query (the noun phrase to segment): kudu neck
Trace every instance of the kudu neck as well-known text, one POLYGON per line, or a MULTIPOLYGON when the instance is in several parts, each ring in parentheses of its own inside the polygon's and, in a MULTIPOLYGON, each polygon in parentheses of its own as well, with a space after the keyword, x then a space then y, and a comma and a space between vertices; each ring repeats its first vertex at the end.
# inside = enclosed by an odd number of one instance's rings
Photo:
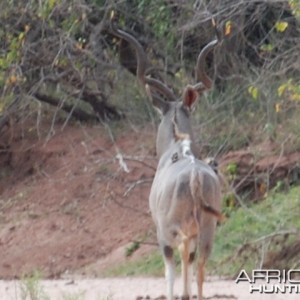
MULTIPOLYGON (((159 159, 167 152, 171 149, 176 147, 176 138, 173 127, 173 124, 170 118, 164 118, 161 122, 159 126, 157 135, 156 146, 157 155, 159 159)), ((194 155, 196 150, 195 147, 194 137, 193 134, 189 120, 184 122, 180 121, 177 122, 178 130, 183 134, 185 134, 189 136, 191 141, 191 150, 194 155)))

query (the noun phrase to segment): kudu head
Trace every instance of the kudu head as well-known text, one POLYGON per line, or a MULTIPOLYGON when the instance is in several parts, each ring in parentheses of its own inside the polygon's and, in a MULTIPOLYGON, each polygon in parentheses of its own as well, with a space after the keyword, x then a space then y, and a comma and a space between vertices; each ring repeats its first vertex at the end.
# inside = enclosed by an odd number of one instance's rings
MULTIPOLYGON (((140 43, 131 35, 115 27, 112 21, 111 24, 111 30, 113 34, 125 40, 134 47, 137 57, 137 67, 136 74, 141 84, 146 90, 147 94, 156 110, 158 110, 161 116, 161 122, 158 129, 156 145, 157 154, 160 158, 176 140, 174 133, 174 122, 176 122, 176 126, 179 132, 189 135, 192 143, 191 148, 194 153, 194 142, 193 133, 191 128, 190 115, 194 109, 199 98, 203 92, 211 88, 212 84, 212 81, 206 73, 204 69, 207 55, 218 43, 218 38, 212 41, 204 47, 198 56, 195 72, 196 76, 196 84, 186 86, 182 95, 181 98, 176 97, 172 90, 162 82, 146 75, 147 57, 140 43)), ((215 24, 213 20, 213 24, 215 28, 215 24)))

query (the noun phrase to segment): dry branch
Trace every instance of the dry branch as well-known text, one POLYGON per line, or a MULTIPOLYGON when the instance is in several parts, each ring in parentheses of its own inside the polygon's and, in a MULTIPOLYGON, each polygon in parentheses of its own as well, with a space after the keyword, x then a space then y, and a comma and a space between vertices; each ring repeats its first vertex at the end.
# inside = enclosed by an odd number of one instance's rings
POLYGON ((151 178, 138 180, 130 185, 126 191, 124 192, 123 196, 125 197, 129 196, 128 195, 131 191, 132 190, 136 187, 141 184, 150 183, 153 181, 153 177, 151 178))
POLYGON ((40 101, 45 102, 53 106, 58 107, 59 107, 66 112, 71 114, 78 119, 78 120, 87 122, 88 121, 96 121, 98 120, 97 116, 88 113, 84 111, 79 108, 75 107, 75 105, 71 105, 64 103, 60 100, 51 96, 45 95, 46 94, 34 93, 36 94, 32 95, 40 101))

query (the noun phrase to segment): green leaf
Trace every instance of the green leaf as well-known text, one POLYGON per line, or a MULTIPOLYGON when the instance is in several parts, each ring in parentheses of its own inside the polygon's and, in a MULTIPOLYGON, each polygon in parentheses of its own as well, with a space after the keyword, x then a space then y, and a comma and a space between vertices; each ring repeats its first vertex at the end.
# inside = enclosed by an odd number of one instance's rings
POLYGON ((236 163, 229 163, 226 168, 227 173, 231 175, 236 175, 237 173, 237 171, 238 167, 236 163))
POLYGON ((48 0, 49 9, 51 9, 52 10, 56 4, 56 0, 48 0))
POLYGON ((287 88, 288 87, 288 83, 283 83, 285 84, 280 85, 277 90, 278 96, 280 96, 281 97, 287 88))
POLYGON ((263 44, 260 48, 261 50, 267 52, 271 52, 274 48, 275 47, 271 44, 263 44))
POLYGON ((248 92, 252 97, 254 100, 257 100, 258 96, 258 88, 257 88, 254 86, 249 86, 248 91, 248 92))
POLYGON ((278 32, 283 32, 287 29, 288 25, 288 22, 283 21, 279 21, 275 23, 275 27, 278 32))

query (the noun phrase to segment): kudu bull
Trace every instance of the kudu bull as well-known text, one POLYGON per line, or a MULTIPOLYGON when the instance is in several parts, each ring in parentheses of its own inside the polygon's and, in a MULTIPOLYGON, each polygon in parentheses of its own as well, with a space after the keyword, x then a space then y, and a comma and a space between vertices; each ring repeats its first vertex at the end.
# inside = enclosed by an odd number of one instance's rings
POLYGON ((217 220, 221 218, 220 209, 221 189, 218 177, 211 167, 206 163, 196 158, 194 154, 194 139, 190 121, 190 115, 200 95, 206 90, 211 88, 212 82, 204 70, 206 55, 217 45, 218 39, 214 40, 205 46, 198 56, 196 68, 197 84, 186 86, 181 100, 177 99, 173 92, 163 83, 146 75, 146 55, 142 47, 134 37, 127 33, 118 29, 111 22, 111 30, 117 36, 124 39, 134 47, 137 57, 137 76, 139 80, 146 89, 148 95, 153 105, 161 114, 162 118, 158 129, 156 145, 159 162, 151 190, 149 200, 150 209, 157 229, 157 238, 163 255, 165 266, 165 274, 167 282, 167 291, 169 300, 173 299, 173 288, 175 276, 174 248, 178 246, 181 256, 183 287, 182 299, 191 299, 191 283, 193 272, 193 263, 196 258, 196 249, 199 254, 197 261, 197 273, 198 299, 203 299, 202 290, 205 265, 212 248, 214 233, 217 220), (158 92, 170 101, 165 101, 158 96, 158 92))

